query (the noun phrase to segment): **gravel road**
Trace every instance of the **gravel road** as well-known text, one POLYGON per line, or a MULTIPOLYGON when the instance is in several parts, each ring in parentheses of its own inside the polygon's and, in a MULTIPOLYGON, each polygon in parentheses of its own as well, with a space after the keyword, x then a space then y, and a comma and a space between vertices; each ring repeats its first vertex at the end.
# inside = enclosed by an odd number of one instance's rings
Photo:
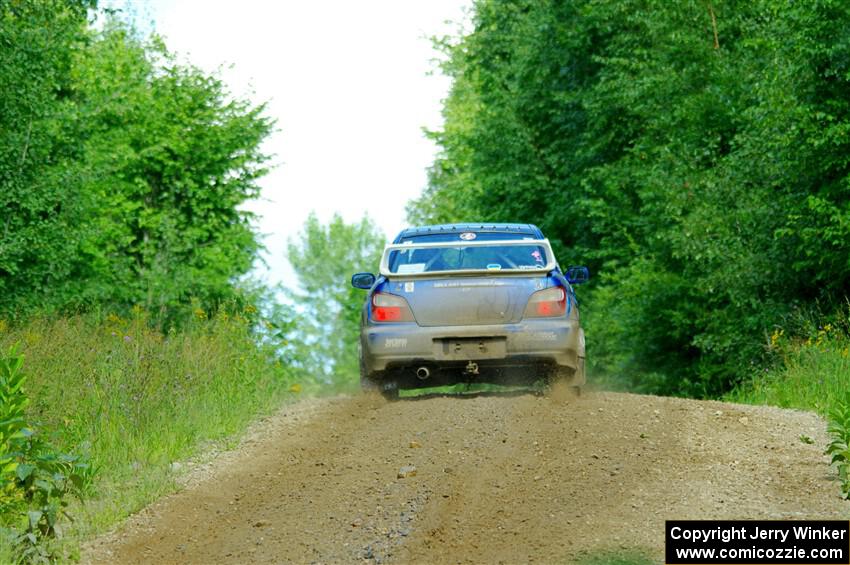
POLYGON ((592 391, 577 399, 519 395, 420 398, 389 403, 368 395, 297 402, 254 427, 240 447, 201 467, 186 466, 185 488, 134 516, 115 532, 96 540, 84 550, 84 563, 459 563, 574 562, 586 555, 619 550, 635 551, 662 562, 664 519, 848 519, 850 504, 840 498, 838 484, 823 454, 825 423, 814 414, 775 408, 592 391))

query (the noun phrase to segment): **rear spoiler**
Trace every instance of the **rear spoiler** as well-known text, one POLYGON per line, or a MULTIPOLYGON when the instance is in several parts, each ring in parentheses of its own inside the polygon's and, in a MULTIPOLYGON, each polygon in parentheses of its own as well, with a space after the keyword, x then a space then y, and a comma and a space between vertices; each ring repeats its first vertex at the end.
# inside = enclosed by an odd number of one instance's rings
POLYGON ((390 244, 385 247, 381 261, 379 273, 383 276, 389 278, 408 278, 431 277, 435 275, 479 275, 516 274, 547 273, 558 268, 550 243, 548 239, 524 239, 520 240, 461 241, 456 241, 433 243, 418 243, 408 242, 400 244, 390 244), (501 269, 497 270, 483 269, 473 269, 430 271, 411 273, 392 273, 389 268, 389 258, 392 251, 405 250, 413 248, 440 248, 486 246, 495 246, 503 246, 537 245, 544 248, 547 260, 546 264, 538 267, 521 269, 501 269))

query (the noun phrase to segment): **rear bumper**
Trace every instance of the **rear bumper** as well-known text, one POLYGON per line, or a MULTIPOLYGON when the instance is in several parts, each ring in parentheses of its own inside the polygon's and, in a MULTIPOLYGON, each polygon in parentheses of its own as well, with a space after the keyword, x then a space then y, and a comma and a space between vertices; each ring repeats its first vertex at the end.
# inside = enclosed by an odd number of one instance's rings
POLYGON ((540 365, 578 369, 585 354, 584 335, 577 321, 565 318, 526 320, 516 324, 423 327, 414 323, 381 325, 377 324, 365 326, 362 330, 361 341, 363 360, 367 374, 421 366, 438 367, 451 367, 471 361, 493 367, 540 365), (465 351, 458 354, 448 354, 446 345, 454 339, 465 342, 479 340, 484 343, 480 350, 467 356, 465 351))

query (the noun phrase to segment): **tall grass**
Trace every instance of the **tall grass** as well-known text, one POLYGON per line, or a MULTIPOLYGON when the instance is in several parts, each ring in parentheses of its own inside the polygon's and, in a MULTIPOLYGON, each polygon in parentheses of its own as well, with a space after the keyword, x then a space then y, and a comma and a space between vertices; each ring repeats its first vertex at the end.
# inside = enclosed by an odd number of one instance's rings
POLYGON ((88 455, 96 471, 94 497, 83 510, 85 518, 78 532, 88 535, 111 525, 173 487, 172 463, 190 457, 206 442, 223 439, 242 430, 257 415, 273 410, 295 387, 292 372, 277 359, 273 346, 259 344, 248 320, 252 312, 220 312, 208 318, 204 311, 196 310, 192 320, 180 329, 163 332, 153 326, 145 313, 137 309, 128 317, 95 315, 37 318, 13 327, 0 321, 0 349, 18 343, 25 358, 31 419, 58 448, 88 455))
POLYGON ((789 331, 777 327, 769 337, 766 346, 777 362, 753 376, 752 380, 727 396, 728 400, 754 404, 769 404, 783 407, 813 410, 829 419, 828 431, 832 442, 825 448, 837 470, 845 497, 850 497, 850 304, 828 322, 818 325, 810 317, 796 320, 789 331))
POLYGON ((850 312, 843 312, 832 322, 819 326, 812 323, 803 324, 803 333, 791 332, 778 328, 769 337, 766 346, 776 360, 775 364, 755 374, 749 382, 727 395, 727 400, 755 404, 769 404, 782 407, 812 410, 826 416, 837 407, 850 403, 850 332, 848 328, 848 318, 850 312))

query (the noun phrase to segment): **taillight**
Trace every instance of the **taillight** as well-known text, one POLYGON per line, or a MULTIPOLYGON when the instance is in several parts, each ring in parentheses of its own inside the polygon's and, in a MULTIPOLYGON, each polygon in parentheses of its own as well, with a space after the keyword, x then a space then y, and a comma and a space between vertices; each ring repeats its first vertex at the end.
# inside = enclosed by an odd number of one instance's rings
POLYGON ((414 317, 406 300, 402 297, 386 293, 375 293, 372 297, 372 319, 377 322, 409 322, 414 321, 414 317))
POLYGON ((524 317, 528 318, 543 317, 556 317, 565 315, 566 309, 566 294, 563 287, 557 286, 536 292, 531 295, 525 312, 524 317))

